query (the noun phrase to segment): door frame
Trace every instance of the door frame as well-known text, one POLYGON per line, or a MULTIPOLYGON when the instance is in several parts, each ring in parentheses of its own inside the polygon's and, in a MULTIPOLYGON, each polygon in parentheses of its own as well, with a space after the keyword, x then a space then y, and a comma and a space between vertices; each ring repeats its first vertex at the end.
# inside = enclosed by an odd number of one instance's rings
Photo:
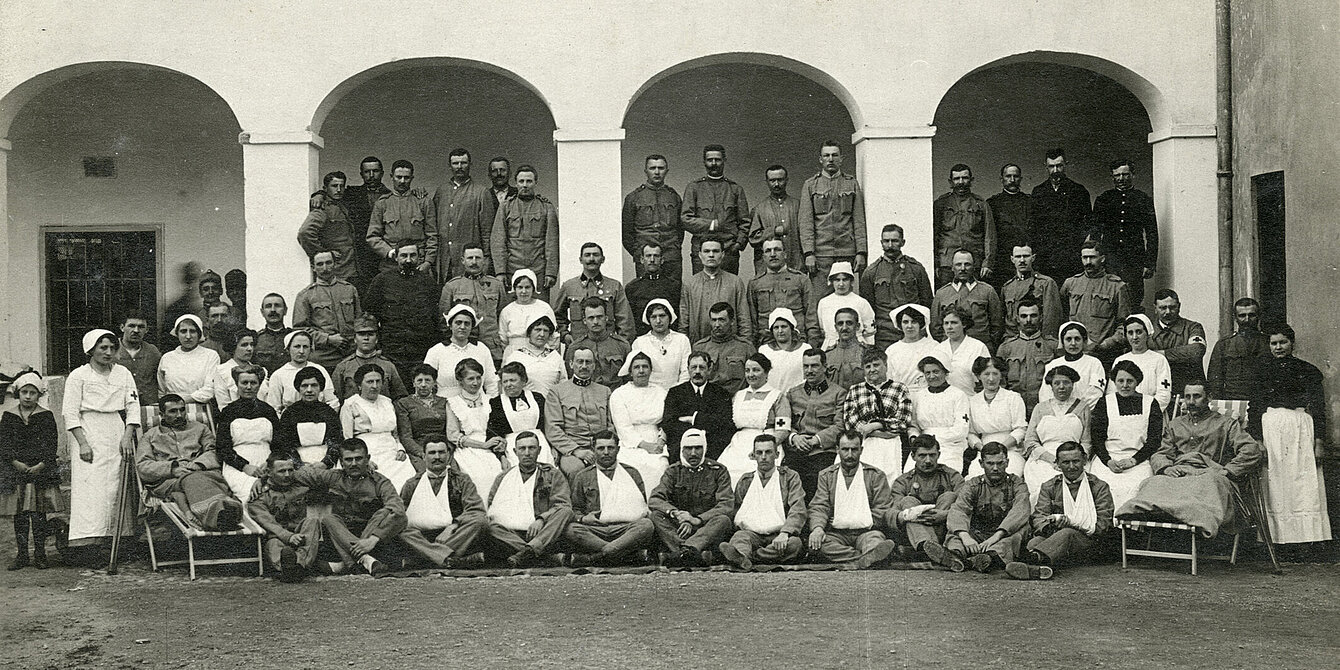
POLYGON ((41 334, 39 354, 43 367, 49 367, 48 312, 49 305, 47 277, 48 273, 47 262, 49 250, 47 233, 86 233, 93 234, 104 233, 153 232, 155 236, 156 263, 155 268, 156 295, 154 322, 161 325, 165 296, 165 270, 164 223, 128 223, 123 224, 61 225, 44 224, 38 226, 39 244, 38 280, 39 284, 39 311, 38 326, 41 334))

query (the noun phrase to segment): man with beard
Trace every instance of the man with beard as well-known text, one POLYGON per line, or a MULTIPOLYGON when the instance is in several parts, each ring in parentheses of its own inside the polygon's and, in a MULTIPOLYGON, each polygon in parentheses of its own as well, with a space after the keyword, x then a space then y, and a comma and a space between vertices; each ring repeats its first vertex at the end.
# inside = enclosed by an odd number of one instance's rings
POLYGON ((334 253, 330 251, 321 251, 312 256, 312 269, 317 279, 299 292, 295 299, 293 328, 304 330, 312 335, 312 351, 309 360, 331 371, 337 363, 353 350, 354 322, 361 310, 358 291, 348 282, 338 277, 335 271, 337 263, 334 253))
POLYGON ((284 344, 285 337, 294 329, 285 325, 284 320, 289 310, 284 297, 277 293, 268 293, 262 300, 260 311, 265 325, 257 334, 253 362, 264 367, 268 373, 272 373, 289 360, 284 344))
POLYGON ((952 281, 960 281, 953 266, 954 255, 959 250, 968 250, 979 262, 978 274, 973 279, 989 280, 996 269, 991 266, 996 254, 996 231, 994 217, 990 205, 971 190, 973 179, 971 168, 964 164, 957 164, 950 168, 950 192, 936 199, 933 205, 933 224, 936 236, 937 261, 936 272, 936 284, 942 286, 952 281))
POLYGON ((843 431, 838 440, 838 464, 829 466, 819 474, 817 490, 808 508, 810 535, 808 539, 809 549, 831 562, 848 564, 857 569, 865 569, 888 558, 895 548, 895 543, 887 538, 883 531, 887 527, 892 500, 887 480, 881 470, 862 464, 862 436, 854 431, 843 431))
POLYGON ((631 466, 619 463, 617 457, 620 448, 618 437, 608 429, 593 435, 591 449, 595 455, 595 463, 572 475, 572 502, 574 519, 565 532, 565 539, 579 551, 571 556, 571 567, 616 565, 628 559, 633 552, 644 550, 650 545, 655 535, 655 528, 649 516, 645 486, 638 471, 631 466))
POLYGON ((239 328, 245 321, 245 315, 239 312, 231 305, 223 300, 224 290, 222 277, 212 270, 206 270, 199 280, 199 290, 201 301, 201 308, 198 314, 202 321, 207 321, 210 308, 221 304, 229 309, 225 318, 230 327, 239 328))
POLYGON ((732 396, 718 385, 709 381, 707 374, 712 362, 709 355, 700 351, 695 351, 688 356, 689 381, 672 387, 667 393, 661 426, 666 436, 668 459, 673 463, 678 461, 682 436, 690 429, 699 429, 705 432, 707 439, 707 457, 714 460, 723 452, 735 433, 736 428, 732 418, 732 396))
POLYGON ((1144 281, 1153 278, 1157 264, 1159 237, 1154 203, 1151 196, 1133 187, 1133 163, 1125 158, 1111 162, 1110 167, 1114 188, 1100 194, 1093 203, 1093 222, 1094 234, 1107 251, 1112 272, 1121 277, 1130 290, 1133 310, 1143 311, 1144 281))
POLYGON ((516 436, 514 450, 518 464, 498 475, 487 500, 491 539, 506 552, 506 564, 512 568, 525 568, 543 562, 564 534, 573 517, 568 480, 556 466, 537 462, 542 445, 536 434, 530 431, 523 431, 516 436))
POLYGON ((699 567, 705 565, 704 553, 717 546, 730 535, 734 501, 728 470, 718 462, 706 458, 707 439, 703 430, 691 429, 680 438, 680 461, 669 466, 650 496, 651 519, 662 542, 669 554, 665 561, 667 565, 681 567, 699 567))
POLYGON ((147 431, 139 442, 136 467, 142 481, 157 498, 179 502, 180 509, 192 517, 201 529, 211 531, 235 530, 242 518, 242 504, 232 493, 222 474, 220 459, 215 451, 215 436, 208 425, 190 420, 187 416, 185 400, 175 394, 166 394, 159 401, 161 423, 147 431))
POLYGON ((1055 148, 1047 152, 1045 160, 1048 179, 1033 188, 1029 227, 1034 237, 1035 251, 1039 257, 1038 268, 1050 277, 1064 279, 1081 272, 1082 268, 1076 263, 1075 254, 1088 235, 1091 212, 1090 194, 1085 187, 1069 179, 1066 175, 1067 163, 1063 149, 1055 148))
POLYGON ((963 483, 946 519, 946 530, 950 537, 945 546, 960 562, 970 564, 973 569, 983 573, 1012 562, 1019 553, 1029 522, 1030 509, 1028 487, 1021 478, 1006 471, 1008 457, 1004 446, 996 442, 988 442, 981 447, 980 458, 984 473, 963 483))
POLYGON ((605 258, 602 245, 592 242, 585 242, 580 249, 578 257, 583 270, 578 276, 563 282, 553 300, 557 319, 558 330, 567 344, 584 338, 587 334, 581 306, 586 298, 595 298, 607 304, 606 317, 615 324, 617 334, 631 340, 634 336, 633 316, 622 283, 614 278, 603 275, 601 271, 605 258))
POLYGON ((799 198, 801 206, 799 228, 806 272, 812 277, 815 300, 821 298, 831 292, 827 282, 829 269, 835 262, 850 262, 858 275, 866 266, 866 224, 863 191, 855 177, 842 172, 843 159, 840 147, 831 139, 821 145, 820 162, 821 170, 805 181, 799 198))
POLYGON ((682 278, 681 250, 684 232, 680 219, 682 201, 678 193, 664 182, 669 170, 668 161, 663 155, 651 154, 644 161, 645 183, 640 185, 624 198, 622 212, 622 237, 623 247, 635 261, 637 277, 643 277, 648 273, 642 258, 643 247, 650 244, 658 247, 663 254, 658 271, 678 281, 682 278))
POLYGON ((462 246, 460 264, 462 273, 446 281, 442 288, 437 311, 446 315, 454 305, 465 304, 474 309, 479 319, 478 330, 478 340, 488 347, 496 364, 502 360, 503 351, 499 333, 498 317, 505 300, 502 280, 486 273, 488 262, 482 245, 470 243, 462 246))
POLYGON ((322 538, 320 516, 307 514, 309 504, 317 502, 309 496, 309 489, 294 482, 297 467, 287 454, 272 452, 267 461, 268 476, 256 485, 247 506, 249 514, 267 533, 265 544, 265 555, 271 566, 279 571, 280 580, 286 582, 300 582, 312 568, 325 572, 330 572, 330 563, 317 563, 316 559, 322 538))
POLYGON ((158 403, 158 391, 157 373, 161 356, 160 350, 154 344, 146 342, 144 338, 150 327, 147 318, 140 312, 131 310, 123 315, 120 328, 122 333, 115 362, 130 371, 135 381, 140 402, 146 404, 158 403))
POLYGON ((231 355, 230 343, 232 342, 234 329, 227 318, 231 308, 227 304, 219 303, 208 308, 205 320, 205 339, 200 343, 201 347, 214 350, 219 356, 220 360, 227 360, 231 355))
POLYGON ((1254 298, 1241 298, 1234 303, 1234 319, 1236 331, 1218 341, 1213 348, 1208 365, 1206 390, 1213 403, 1236 405, 1229 413, 1236 418, 1245 419, 1249 400, 1258 388, 1258 369, 1261 362, 1271 358, 1268 340, 1259 330, 1259 304, 1254 298))
POLYGON ((406 526, 406 510, 404 502, 388 478, 372 470, 367 445, 359 438, 345 439, 340 448, 340 468, 331 470, 306 467, 297 471, 294 476, 295 483, 323 496, 331 505, 331 511, 321 517, 323 531, 340 557, 344 568, 357 564, 375 577, 388 571, 387 564, 376 556, 384 556, 385 548, 406 526))
POLYGON ((338 278, 351 283, 358 273, 355 250, 355 232, 345 200, 346 174, 337 171, 326 174, 323 179, 324 204, 320 207, 311 209, 298 231, 297 240, 309 258, 322 251, 334 252, 336 264, 333 272, 338 278))
POLYGON ((596 456, 589 447, 594 436, 613 428, 609 407, 610 388, 594 381, 596 363, 594 351, 583 347, 574 347, 571 353, 571 377, 554 386, 545 397, 545 434, 550 444, 559 454, 558 463, 564 474, 571 476, 594 462, 596 456))
POLYGON ((725 176, 726 151, 722 145, 712 144, 703 147, 703 161, 706 175, 685 186, 681 211, 681 221, 684 229, 693 234, 691 250, 693 273, 697 273, 704 267, 699 252, 704 241, 720 242, 722 259, 720 266, 726 272, 733 275, 739 274, 739 255, 747 240, 748 226, 744 219, 750 211, 746 195, 742 187, 725 176))
MULTIPOLYGON (((638 258, 640 276, 629 282, 625 290, 631 312, 636 315, 644 314, 647 304, 656 299, 663 299, 673 306, 680 299, 683 281, 679 269, 678 257, 676 254, 676 268, 673 274, 663 271, 663 264, 666 259, 662 248, 659 244, 648 243, 641 246, 638 258)), ((637 337, 651 330, 649 325, 637 319, 635 325, 637 337)), ((677 246, 675 254, 680 253, 677 246)))
POLYGON ((511 176, 511 164, 508 158, 500 156, 490 160, 488 168, 491 185, 490 190, 496 201, 496 207, 501 207, 503 202, 517 195, 518 189, 510 184, 511 176))
POLYGON ((896 224, 886 224, 881 231, 882 255, 861 274, 859 294, 871 304, 876 316, 876 348, 883 350, 902 337, 901 332, 892 321, 889 314, 906 303, 915 303, 929 307, 933 299, 933 289, 925 268, 919 261, 901 252, 905 240, 904 228, 896 224))
POLYGON ((765 433, 755 437, 753 448, 756 471, 744 473, 737 484, 734 497, 736 531, 729 540, 718 545, 719 551, 732 563, 746 570, 750 569, 755 561, 772 564, 795 560, 803 548, 801 533, 807 517, 805 494, 798 475, 788 467, 776 465, 778 447, 775 436, 765 433))
POLYGON ((420 189, 412 188, 415 168, 410 161, 401 159, 393 163, 392 173, 393 187, 391 191, 381 196, 374 205, 370 218, 366 240, 379 258, 380 271, 394 270, 399 263, 396 256, 398 248, 407 244, 413 244, 419 252, 419 271, 429 271, 435 268, 439 251, 439 229, 432 200, 420 189))
POLYGON ((860 327, 860 320, 856 310, 849 307, 843 307, 836 312, 834 320, 835 328, 838 334, 838 340, 834 345, 825 351, 828 361, 828 376, 830 382, 845 390, 861 382, 865 378, 862 362, 867 348, 858 338, 860 327))
POLYGON ((762 345, 772 341, 768 321, 774 310, 781 308, 789 309, 797 320, 799 334, 814 347, 823 342, 823 334, 818 322, 816 294, 813 290, 810 278, 796 269, 787 266, 783 240, 773 239, 763 243, 763 255, 766 265, 747 285, 748 305, 755 318, 753 330, 756 337, 755 345, 762 345))
POLYGON ((412 379, 413 367, 422 362, 429 348, 439 341, 439 323, 441 318, 436 309, 439 292, 438 286, 423 268, 416 244, 405 244, 396 250, 397 269, 382 271, 371 283, 364 304, 368 312, 375 316, 380 323, 383 354, 394 361, 402 379, 412 379))
POLYGON ((983 281, 979 281, 976 266, 977 254, 964 248, 952 253, 953 281, 937 290, 931 303, 929 331, 936 340, 944 340, 942 323, 944 315, 956 309, 964 311, 971 317, 973 324, 966 334, 979 340, 991 350, 1001 341, 1004 331, 1004 314, 1002 302, 995 289, 983 281))
POLYGON ((1031 413, 1038 400, 1038 393, 1042 385, 1046 364, 1053 359, 1059 346, 1057 341, 1039 328, 1041 308, 1036 300, 1027 296, 1016 304, 1017 333, 1003 341, 995 354, 1007 364, 1005 387, 1018 393, 1023 397, 1027 411, 1031 413))
POLYGON ((1005 317, 1005 335, 1010 336, 1015 335, 1019 328, 1016 318, 1018 305, 1024 298, 1033 298, 1040 306, 1040 327, 1043 332, 1056 333, 1064 320, 1065 315, 1060 298, 1059 286, 1053 278, 1036 272, 1034 268, 1035 257, 1030 241, 1019 241, 1008 251, 1015 273, 1002 287, 1000 291, 1005 317))
POLYGON ((1125 346, 1125 337, 1122 331, 1122 325, 1131 312, 1130 292, 1120 277, 1106 270, 1104 253, 1098 243, 1090 241, 1081 244, 1081 258, 1084 271, 1065 279, 1060 291, 1062 302, 1068 309, 1069 318, 1084 325, 1088 332, 1090 341, 1089 347, 1097 358, 1109 365, 1125 346))
POLYGON ((734 308, 727 302, 718 302, 709 309, 711 328, 711 334, 693 343, 693 350, 708 353, 712 362, 709 371, 709 381, 716 384, 732 396, 744 386, 744 368, 745 360, 757 351, 753 344, 742 339, 736 334, 735 313, 734 308))
POLYGON ((493 224, 490 243, 494 274, 507 285, 512 273, 523 268, 532 270, 537 276, 543 277, 543 285, 536 290, 540 296, 545 296, 557 281, 559 266, 559 222, 557 209, 551 201, 535 191, 538 174, 535 168, 529 165, 522 165, 516 170, 517 196, 502 203, 498 208, 493 224))
POLYGON ((439 434, 424 436, 424 461, 426 470, 409 479, 402 488, 401 496, 406 506, 407 527, 397 539, 416 554, 438 566, 450 568, 474 568, 483 566, 483 555, 469 553, 488 526, 486 509, 471 478, 455 468, 449 468, 450 456, 446 436, 439 434))
POLYGON ((782 240, 786 265, 795 270, 800 270, 806 266, 799 231, 800 201, 787 193, 788 173, 783 165, 771 165, 765 171, 765 179, 769 189, 769 196, 753 210, 749 232, 749 239, 754 251, 754 263, 756 270, 763 265, 763 245, 770 240, 782 240))
POLYGON ((490 187, 472 179, 470 175, 471 155, 465 148, 456 148, 451 151, 448 158, 452 177, 447 184, 437 189, 432 202, 437 221, 439 244, 436 272, 441 282, 464 273, 461 255, 467 246, 482 245, 490 241, 498 202, 490 187))
POLYGON ((1015 246, 1031 242, 1035 234, 1029 226, 1032 204, 1031 197, 1022 190, 1022 169, 1013 163, 1002 166, 1000 175, 1002 186, 1002 191, 990 197, 986 201, 992 212, 996 226, 996 256, 992 261, 991 267, 996 270, 994 284, 998 285, 1009 277, 1007 270, 1011 265, 1011 253, 1015 246))

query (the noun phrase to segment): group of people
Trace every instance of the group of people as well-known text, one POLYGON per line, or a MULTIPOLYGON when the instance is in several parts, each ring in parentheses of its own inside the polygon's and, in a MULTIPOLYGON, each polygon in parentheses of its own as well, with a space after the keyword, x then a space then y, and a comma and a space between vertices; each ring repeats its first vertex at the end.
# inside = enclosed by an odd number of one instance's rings
MULTIPOLYGON (((1204 328, 1182 317, 1175 290, 1154 293, 1155 319, 1141 311, 1142 282, 1153 275, 1158 245, 1151 200, 1131 186, 1131 163, 1113 162, 1114 188, 1090 206, 1087 190, 1066 178, 1063 152, 1048 152, 1049 180, 1023 195, 1018 165, 1001 169, 1004 192, 985 201, 972 193, 968 166, 951 168, 951 193, 936 201, 936 285, 920 262, 903 253, 904 229, 883 225, 880 257, 867 264, 863 197, 836 144, 823 144, 818 171, 792 199, 782 165, 767 169, 770 200, 750 211, 740 186, 724 177, 725 149, 711 144, 702 152, 706 173, 679 194, 665 184, 666 158, 647 157, 647 180, 624 201, 624 246, 637 260, 637 277, 626 286, 601 272, 605 249, 595 241, 581 245, 579 274, 560 283, 555 207, 534 191, 534 168, 518 168, 513 189, 506 158, 490 161, 491 188, 471 181, 469 152, 451 151, 452 183, 432 193, 414 186, 409 161, 393 163, 391 190, 381 185, 381 162, 371 156, 360 165, 365 184, 346 188, 343 173, 328 174, 299 235, 316 280, 293 298, 292 327, 286 297, 267 294, 260 307, 265 328, 249 331, 208 274, 201 280, 204 314, 183 313, 171 324, 177 347, 161 353, 144 338, 152 323, 129 313, 117 333, 95 329, 82 342, 91 362, 69 375, 62 411, 79 455, 73 460, 70 543, 110 535, 117 465, 130 456, 155 496, 178 496, 202 528, 229 528, 247 513, 270 533, 269 557, 286 579, 314 570, 382 570, 405 555, 441 566, 540 565, 562 554, 570 565, 607 565, 659 556, 670 565, 693 566, 718 557, 740 566, 815 557, 865 568, 897 555, 1035 579, 1092 544, 1151 479, 1209 473, 1238 482, 1264 468, 1268 524, 1277 543, 1298 544, 1331 539, 1321 473, 1325 412, 1320 371, 1293 356, 1295 334, 1286 324, 1259 327, 1259 304, 1246 297, 1235 305, 1237 330, 1214 345, 1206 371, 1204 328), (760 271, 748 282, 735 274, 743 246, 754 245, 760 271), (693 274, 684 279, 678 263, 685 231, 692 233, 693 274), (157 406, 156 425, 138 431, 141 404, 157 406), (308 500, 330 502, 330 512, 312 515, 308 500), (1035 264, 1066 277, 1060 285, 1035 264)), ((21 394, 41 396, 41 385, 14 383, 20 407, 0 420, 0 459, 34 488, 11 507, 37 538, 41 515, 60 503, 41 494, 55 466, 32 438, 16 453, 9 435, 43 423, 21 394)))

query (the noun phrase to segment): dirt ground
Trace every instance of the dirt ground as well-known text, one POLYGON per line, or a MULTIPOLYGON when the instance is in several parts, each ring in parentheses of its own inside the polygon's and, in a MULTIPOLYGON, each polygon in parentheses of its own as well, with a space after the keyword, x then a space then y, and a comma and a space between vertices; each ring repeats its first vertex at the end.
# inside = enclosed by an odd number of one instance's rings
POLYGON ((1340 565, 1286 565, 1285 575, 1272 575, 1265 563, 1205 564, 1199 577, 1189 576, 1185 563, 1136 558, 1139 566, 1097 565, 1062 571, 1052 582, 1017 582, 1002 577, 920 570, 764 573, 699 572, 547 577, 417 578, 324 577, 294 586, 249 576, 237 568, 203 568, 200 579, 190 583, 183 567, 152 573, 144 562, 131 563, 118 576, 66 567, 0 573, 2 667, 19 669, 74 668, 451 668, 455 667, 598 668, 966 668, 1335 668, 1340 661, 1340 565))

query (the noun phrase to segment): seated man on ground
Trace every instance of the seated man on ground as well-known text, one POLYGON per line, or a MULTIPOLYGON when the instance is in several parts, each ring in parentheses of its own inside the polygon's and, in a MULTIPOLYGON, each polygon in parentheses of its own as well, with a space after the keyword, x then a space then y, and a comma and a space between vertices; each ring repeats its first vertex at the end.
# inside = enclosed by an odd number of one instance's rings
POLYGON ((385 557, 385 547, 403 531, 406 525, 405 504, 389 479, 373 470, 367 446, 360 438, 348 438, 340 446, 340 468, 333 470, 305 467, 295 472, 295 482, 326 498, 331 505, 331 511, 321 518, 323 531, 340 557, 342 562, 332 570, 339 573, 357 563, 375 577, 389 570, 386 562, 378 557, 385 557))
POLYGON ((534 431, 522 431, 515 437, 514 448, 517 464, 500 474, 494 483, 487 500, 490 535, 494 544, 503 547, 510 568, 526 568, 545 562, 573 519, 573 514, 568 481, 557 466, 538 462, 542 444, 534 431))
POLYGON ((296 466, 286 453, 272 452, 267 460, 268 475, 256 483, 247 505, 250 515, 267 533, 265 544, 265 555, 272 568, 278 570, 282 582, 300 582, 312 568, 328 573, 332 571, 330 564, 316 561, 322 535, 321 518, 317 515, 308 515, 308 505, 319 501, 309 500, 309 489, 294 482, 296 466))
POLYGON ((949 466, 939 463, 940 447, 934 435, 924 434, 911 438, 909 442, 914 463, 913 469, 900 475, 891 485, 894 517, 912 550, 923 552, 934 562, 960 573, 965 567, 961 559, 946 550, 943 544, 946 537, 946 523, 950 508, 957 499, 957 491, 964 481, 961 474, 949 466))
POLYGON ((399 535, 399 541, 419 556, 439 566, 450 568, 475 568, 483 566, 483 554, 469 552, 487 526, 487 512, 471 477, 448 465, 451 459, 446 437, 441 434, 425 435, 423 451, 426 470, 409 479, 402 488, 401 497, 406 505, 407 528, 399 535))
POLYGON ((1182 396, 1186 412, 1164 423, 1161 445, 1149 460, 1154 475, 1143 482, 1133 498, 1124 503, 1116 513, 1118 518, 1150 518, 1158 520, 1171 520, 1198 527, 1206 537, 1214 537, 1221 526, 1232 521, 1236 512, 1232 495, 1232 482, 1243 482, 1264 466, 1262 449, 1237 420, 1211 410, 1204 381, 1186 383, 1182 396))
POLYGON ((865 569, 888 558, 895 548, 895 543, 887 538, 883 530, 887 528, 892 501, 886 477, 880 470, 862 463, 862 436, 853 429, 840 434, 838 441, 838 463, 820 471, 816 492, 808 508, 810 534, 807 547, 830 562, 846 564, 854 569, 865 569))
POLYGON ((1086 458, 1082 446, 1072 441, 1057 446, 1056 465, 1062 472, 1043 484, 1032 513, 1033 537, 1029 540, 1021 561, 1007 563, 1006 574, 1015 579, 1050 579, 1055 565, 1090 548, 1096 538, 1112 527, 1113 502, 1110 487, 1101 479, 1085 472, 1086 458))
POLYGON ((746 570, 750 569, 755 561, 771 564, 787 562, 798 557, 803 547, 800 536, 807 516, 804 490, 799 475, 788 467, 776 465, 778 446, 775 436, 765 433, 755 437, 753 448, 756 471, 743 474, 737 484, 735 495, 735 523, 738 529, 728 542, 720 543, 719 550, 730 562, 746 570))
POLYGON ((222 475, 221 464, 215 450, 215 438, 210 426, 188 419, 185 399, 178 395, 169 393, 160 397, 158 404, 161 414, 161 423, 145 433, 139 443, 136 465, 142 481, 156 497, 177 502, 182 512, 188 514, 193 525, 207 531, 227 531, 236 529, 242 519, 243 505, 232 493, 222 475))
POLYGON ((565 538, 577 552, 571 558, 572 567, 616 565, 625 561, 633 554, 649 548, 655 534, 655 527, 650 519, 644 485, 636 469, 618 462, 619 440, 612 431, 604 430, 593 436, 591 448, 595 455, 595 464, 578 471, 572 478, 573 511, 575 519, 565 532, 565 538))
POLYGON ((980 461, 985 474, 967 480, 960 487, 955 501, 946 520, 947 533, 952 536, 945 547, 960 560, 969 563, 973 569, 983 573, 1012 562, 1020 551, 1029 522, 1030 502, 1027 486, 1021 478, 1006 471, 1008 460, 1006 448, 998 442, 988 442, 981 448, 980 461))
POLYGON ((716 461, 706 458, 707 434, 699 429, 689 429, 680 439, 680 461, 667 469, 649 499, 650 517, 661 541, 668 553, 663 563, 677 567, 705 566, 705 554, 729 536, 731 529, 731 515, 734 509, 734 498, 727 469, 716 461))

